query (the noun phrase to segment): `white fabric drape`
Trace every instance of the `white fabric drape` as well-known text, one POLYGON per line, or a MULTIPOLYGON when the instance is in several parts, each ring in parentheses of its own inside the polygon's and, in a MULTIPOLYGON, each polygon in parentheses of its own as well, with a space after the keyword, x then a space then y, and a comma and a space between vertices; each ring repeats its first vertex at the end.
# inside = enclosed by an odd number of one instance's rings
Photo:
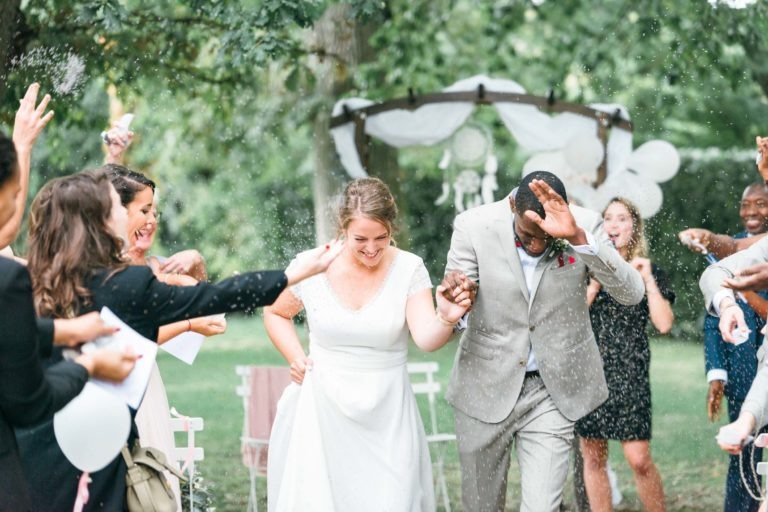
MULTIPOLYGON (((617 128, 610 130, 606 147, 607 181, 595 191, 591 185, 595 180, 597 168, 602 158, 602 143, 598 138, 598 120, 567 111, 553 116, 532 105, 509 102, 497 102, 494 106, 503 122, 523 151, 533 154, 524 167, 523 173, 538 169, 550 170, 561 177, 574 197, 587 207, 601 210, 612 196, 622 195, 637 203, 644 218, 654 215, 660 207, 663 197, 657 182, 663 182, 674 176, 679 166, 679 157, 674 147, 661 141, 652 141, 638 149, 645 149, 633 156, 633 132, 617 128)), ((412 111, 401 108, 366 117, 365 133, 397 148, 418 145, 432 145, 448 139, 472 114, 477 106, 472 102, 427 104, 412 111)), ((331 130, 342 164, 352 178, 366 176, 354 142, 355 124, 351 121, 331 130)), ((487 92, 524 94, 526 90, 517 82, 478 75, 457 82, 442 90, 446 92, 475 91, 482 84, 487 92)), ((334 115, 342 114, 345 105, 353 111, 373 103, 360 97, 338 101, 333 110, 334 115)), ((593 109, 613 115, 618 110, 624 119, 629 120, 629 113, 622 104, 589 104, 593 109)))
MULTIPOLYGON (((477 106, 471 102, 448 102, 425 105, 412 111, 401 108, 366 117, 365 133, 397 148, 418 145, 433 145, 450 137, 471 115, 477 106)), ((586 133, 597 135, 597 123, 594 119, 572 113, 562 113, 551 117, 534 106, 509 102, 494 103, 500 117, 515 139, 525 151, 532 152, 561 150, 573 137, 586 133)), ((330 130, 343 165, 352 178, 365 176, 354 141, 354 122, 350 122, 330 130)), ((481 74, 460 81, 442 90, 446 92, 475 91, 482 84, 486 91, 524 94, 525 90, 520 84, 511 80, 493 79, 481 74)), ((631 150, 631 133, 623 130, 612 130, 609 142, 609 168, 612 162, 626 167, 626 160, 631 150)), ((361 98, 347 98, 336 103, 333 110, 333 116, 343 114, 345 105, 352 111, 371 105, 371 101, 361 98)), ((619 107, 627 119, 626 108, 617 105, 592 105, 597 109, 612 113, 619 107)))

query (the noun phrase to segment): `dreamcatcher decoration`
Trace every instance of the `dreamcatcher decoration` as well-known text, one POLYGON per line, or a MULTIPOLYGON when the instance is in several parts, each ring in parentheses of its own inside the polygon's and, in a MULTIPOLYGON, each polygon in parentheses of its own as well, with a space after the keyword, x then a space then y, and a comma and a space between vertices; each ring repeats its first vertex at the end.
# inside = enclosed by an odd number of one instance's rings
POLYGON ((443 173, 442 194, 435 200, 435 205, 441 205, 447 202, 453 190, 455 209, 460 212, 484 204, 494 202, 494 193, 498 188, 496 176, 498 168, 498 161, 492 150, 492 136, 485 127, 475 124, 466 124, 455 132, 444 152, 438 167, 443 173), (482 166, 483 176, 477 169, 482 166), (456 173, 451 171, 455 169, 462 169, 456 173))

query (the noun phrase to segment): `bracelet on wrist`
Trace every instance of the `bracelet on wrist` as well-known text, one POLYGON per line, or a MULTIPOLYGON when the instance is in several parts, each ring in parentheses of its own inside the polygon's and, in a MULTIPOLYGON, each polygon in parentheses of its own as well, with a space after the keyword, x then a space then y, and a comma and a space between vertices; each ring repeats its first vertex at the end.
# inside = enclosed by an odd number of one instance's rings
POLYGON ((188 332, 192 330, 191 320, 189 319, 187 319, 188 324, 187 331, 188 332))
POLYGON ((458 322, 459 321, 453 322, 449 321, 442 316, 438 310, 436 313, 436 317, 439 322, 444 325, 450 327, 455 327, 458 322))

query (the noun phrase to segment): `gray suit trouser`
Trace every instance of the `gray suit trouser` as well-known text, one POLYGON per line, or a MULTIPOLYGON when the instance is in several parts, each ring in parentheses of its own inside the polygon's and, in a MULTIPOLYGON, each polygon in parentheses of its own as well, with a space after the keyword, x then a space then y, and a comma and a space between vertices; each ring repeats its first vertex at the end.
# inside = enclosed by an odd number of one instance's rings
POLYGON ((539 376, 532 376, 525 379, 521 393, 510 415, 500 423, 486 423, 455 410, 455 422, 462 477, 462 499, 464 510, 468 512, 500 512, 504 511, 511 448, 514 443, 521 473, 522 487, 521 512, 554 512, 559 509, 567 476, 574 423, 560 414, 539 376))

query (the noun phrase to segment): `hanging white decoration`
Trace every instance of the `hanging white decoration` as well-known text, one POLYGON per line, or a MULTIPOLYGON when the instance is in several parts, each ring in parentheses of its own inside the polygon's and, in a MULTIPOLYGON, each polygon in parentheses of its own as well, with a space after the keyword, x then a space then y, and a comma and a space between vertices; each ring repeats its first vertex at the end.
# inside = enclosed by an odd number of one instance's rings
MULTIPOLYGON (((649 141, 633 151, 632 131, 615 127, 609 130, 605 148, 598 137, 598 119, 571 112, 550 115, 533 105, 509 101, 491 103, 522 150, 532 154, 524 166, 523 173, 538 169, 554 172, 565 182, 572 196, 588 208, 600 210, 607 195, 627 196, 629 189, 642 204, 641 210, 645 218, 658 212, 663 196, 657 184, 671 179, 679 169, 680 161, 677 150, 665 141, 649 141), (602 161, 606 162, 606 181, 596 190, 588 191, 597 180, 597 171, 602 161), (634 177, 626 177, 630 168, 634 177)), ((484 146, 481 127, 464 124, 477 107, 473 101, 427 103, 415 109, 396 109, 369 115, 364 119, 364 132, 396 147, 437 144, 453 137, 445 151, 440 166, 447 177, 452 165, 475 172, 480 182, 479 198, 488 203, 497 187, 494 167, 488 163, 492 155, 492 138, 484 146), (475 168, 486 160, 485 174, 481 179, 475 168)), ((352 178, 366 175, 355 145, 355 124, 351 114, 348 122, 334 127, 331 131, 343 165, 352 178)), ((483 90, 489 93, 526 93, 518 82, 478 75, 457 82, 442 91, 447 92, 466 92, 483 90)), ((466 207, 467 185, 475 182, 465 176, 460 187, 446 179, 436 203, 443 204, 448 200, 451 190, 462 193, 462 201, 456 201, 457 209, 466 207)), ((369 106, 373 102, 360 98, 351 98, 338 101, 333 110, 334 116, 369 106)), ((624 106, 616 104, 590 104, 590 108, 629 120, 629 113, 624 106)))

